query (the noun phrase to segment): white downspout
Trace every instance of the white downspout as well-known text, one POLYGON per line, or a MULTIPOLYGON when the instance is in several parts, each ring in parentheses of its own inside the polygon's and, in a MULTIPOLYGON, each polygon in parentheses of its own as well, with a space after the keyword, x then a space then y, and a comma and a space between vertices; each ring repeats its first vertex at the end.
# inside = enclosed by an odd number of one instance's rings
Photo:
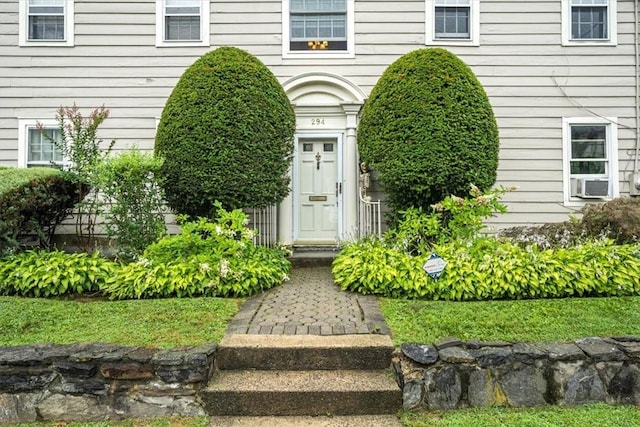
POLYGON ((639 0, 635 0, 634 5, 634 13, 635 17, 634 21, 635 27, 634 41, 635 63, 635 100, 636 142, 634 164, 634 173, 640 173, 640 164, 639 160, 640 156, 640 49, 639 30, 640 28, 638 12, 639 14, 639 0))

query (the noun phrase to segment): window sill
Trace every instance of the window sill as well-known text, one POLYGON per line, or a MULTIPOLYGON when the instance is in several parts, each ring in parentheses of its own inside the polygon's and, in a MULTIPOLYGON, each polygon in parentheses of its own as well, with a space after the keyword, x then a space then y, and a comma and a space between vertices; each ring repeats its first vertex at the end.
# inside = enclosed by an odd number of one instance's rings
POLYGON ((316 51, 310 52, 306 50, 304 51, 288 51, 283 53, 282 58, 285 59, 351 59, 355 58, 355 53, 347 51, 316 51))
POLYGON ((198 40, 193 42, 187 41, 165 42, 156 43, 156 47, 161 48, 186 47, 210 47, 210 43, 207 41, 202 41, 198 40))
POLYGON ((602 203, 607 202, 613 199, 613 197, 601 198, 588 198, 584 199, 576 197, 573 197, 568 200, 565 200, 563 204, 564 207, 573 208, 581 208, 589 204, 598 203, 602 203))
POLYGON ((59 40, 61 41, 49 40, 44 40, 40 41, 36 40, 30 40, 28 41, 23 41, 18 45, 21 47, 74 47, 73 41, 67 41, 59 40))
POLYGON ((444 39, 435 39, 426 41, 425 45, 430 46, 473 46, 475 47, 480 45, 479 40, 466 40, 444 39))
POLYGON ((569 47, 580 46, 587 46, 591 47, 596 46, 608 46, 613 47, 617 46, 617 42, 610 40, 568 40, 570 41, 565 40, 561 45, 569 47))

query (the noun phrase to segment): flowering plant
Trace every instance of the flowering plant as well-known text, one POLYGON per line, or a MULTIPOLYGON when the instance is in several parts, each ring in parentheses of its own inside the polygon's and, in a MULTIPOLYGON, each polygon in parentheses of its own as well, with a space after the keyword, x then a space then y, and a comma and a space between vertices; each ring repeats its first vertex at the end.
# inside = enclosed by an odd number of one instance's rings
POLYGON ((112 298, 141 298, 175 296, 181 297, 202 295, 217 296, 245 296, 278 285, 288 278, 290 263, 286 260, 284 251, 277 248, 268 248, 254 245, 253 240, 255 231, 248 227, 249 221, 247 215, 239 209, 228 211, 217 205, 218 209, 216 219, 199 218, 195 221, 189 221, 183 216, 177 217, 181 228, 181 234, 166 236, 146 249, 138 261, 123 267, 111 283, 105 287, 105 293, 112 298))
POLYGON ((400 212, 400 219, 397 226, 385 235, 385 239, 391 242, 396 249, 403 250, 414 255, 430 252, 433 244, 443 244, 454 241, 467 241, 474 240, 480 233, 484 226, 483 220, 491 217, 495 213, 506 213, 506 206, 501 203, 501 196, 514 189, 501 187, 483 193, 475 185, 471 185, 470 198, 463 198, 452 195, 431 206, 431 212, 427 213, 420 208, 411 208, 400 212))

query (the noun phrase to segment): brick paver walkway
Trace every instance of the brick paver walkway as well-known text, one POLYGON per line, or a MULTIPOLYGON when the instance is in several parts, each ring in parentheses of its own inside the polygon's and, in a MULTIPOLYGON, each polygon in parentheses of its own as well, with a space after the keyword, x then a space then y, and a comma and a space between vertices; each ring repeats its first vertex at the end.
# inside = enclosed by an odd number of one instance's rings
POLYGON ((227 334, 317 335, 369 334, 374 333, 390 334, 388 328, 380 311, 375 297, 341 291, 332 281, 331 267, 294 267, 290 280, 275 288, 251 298, 243 305, 228 327, 227 334))

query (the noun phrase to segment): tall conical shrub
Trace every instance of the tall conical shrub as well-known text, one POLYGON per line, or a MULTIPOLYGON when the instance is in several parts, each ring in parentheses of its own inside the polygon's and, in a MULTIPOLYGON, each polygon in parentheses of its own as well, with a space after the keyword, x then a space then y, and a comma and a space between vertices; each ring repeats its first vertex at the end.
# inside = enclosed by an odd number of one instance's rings
POLYGON ((263 207, 280 202, 289 192, 288 172, 292 155, 295 126, 295 114, 284 90, 270 70, 253 55, 234 47, 221 47, 204 55, 187 68, 168 99, 158 127, 155 144, 155 153, 165 159, 161 173, 168 205, 176 212, 194 216, 212 217, 215 213, 214 201, 219 200, 224 208, 263 207))
POLYGON ((412 206, 426 208, 449 195, 468 196, 471 183, 485 191, 495 183, 498 161, 499 139, 497 126, 489 100, 482 86, 470 68, 452 53, 439 47, 413 51, 401 57, 388 67, 375 86, 364 106, 357 136, 361 156, 378 174, 383 187, 389 198, 388 203, 396 212, 412 206))

